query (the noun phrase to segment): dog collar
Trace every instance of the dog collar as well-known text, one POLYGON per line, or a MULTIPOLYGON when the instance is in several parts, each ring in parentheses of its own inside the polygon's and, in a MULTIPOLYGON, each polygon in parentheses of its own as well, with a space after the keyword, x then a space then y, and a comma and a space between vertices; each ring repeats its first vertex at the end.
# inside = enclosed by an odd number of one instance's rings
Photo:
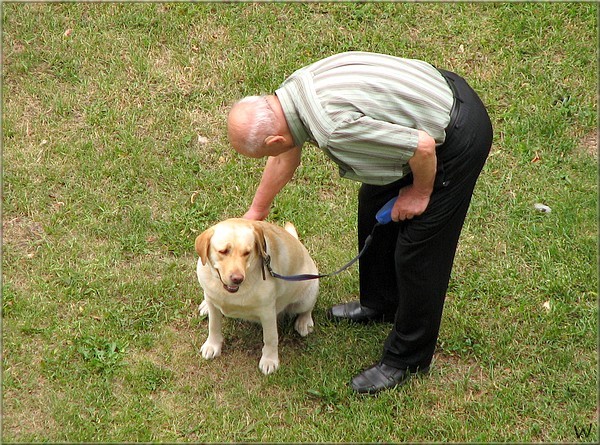
POLYGON ((270 265, 271 258, 268 254, 264 256, 261 256, 262 263, 262 267, 261 268, 263 281, 266 280, 266 276, 265 269, 266 268, 271 276, 275 278, 275 274, 272 269, 270 265))

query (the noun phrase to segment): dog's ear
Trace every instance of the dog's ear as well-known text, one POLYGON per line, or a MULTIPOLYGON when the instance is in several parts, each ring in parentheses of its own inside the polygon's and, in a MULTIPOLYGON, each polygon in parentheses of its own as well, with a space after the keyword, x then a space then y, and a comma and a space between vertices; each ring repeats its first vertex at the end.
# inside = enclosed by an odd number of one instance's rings
POLYGON ((209 255, 210 242, 214 232, 214 229, 211 228, 206 230, 198 236, 195 241, 195 249, 201 259, 202 265, 206 265, 209 255))
POLYGON ((260 257, 265 258, 267 254, 266 251, 266 241, 264 231, 262 227, 258 224, 254 224, 253 226, 255 237, 255 248, 257 253, 260 257))

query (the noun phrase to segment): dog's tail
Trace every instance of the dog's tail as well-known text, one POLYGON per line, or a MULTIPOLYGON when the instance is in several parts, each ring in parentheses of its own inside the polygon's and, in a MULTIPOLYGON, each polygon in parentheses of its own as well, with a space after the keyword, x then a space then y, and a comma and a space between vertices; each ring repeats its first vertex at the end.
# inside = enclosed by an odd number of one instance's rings
POLYGON ((286 222, 284 226, 284 229, 293 236, 297 239, 299 238, 295 226, 290 222, 286 222))

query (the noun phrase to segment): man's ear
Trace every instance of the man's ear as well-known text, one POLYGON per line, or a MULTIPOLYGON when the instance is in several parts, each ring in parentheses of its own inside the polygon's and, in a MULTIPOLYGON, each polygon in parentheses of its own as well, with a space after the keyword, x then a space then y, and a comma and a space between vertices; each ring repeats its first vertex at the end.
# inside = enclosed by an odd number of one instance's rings
POLYGON ((264 139, 264 145, 268 147, 272 147, 286 142, 285 137, 281 135, 271 135, 264 139))

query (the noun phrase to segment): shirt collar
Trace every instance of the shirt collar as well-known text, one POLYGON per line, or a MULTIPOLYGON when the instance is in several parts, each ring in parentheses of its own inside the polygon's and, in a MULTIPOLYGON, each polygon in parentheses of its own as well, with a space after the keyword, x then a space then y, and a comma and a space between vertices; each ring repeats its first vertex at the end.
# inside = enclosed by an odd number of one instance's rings
POLYGON ((297 89, 294 82, 287 82, 278 89, 275 92, 279 100, 296 147, 302 147, 310 138, 299 116, 293 98, 295 94, 297 97, 297 89))

